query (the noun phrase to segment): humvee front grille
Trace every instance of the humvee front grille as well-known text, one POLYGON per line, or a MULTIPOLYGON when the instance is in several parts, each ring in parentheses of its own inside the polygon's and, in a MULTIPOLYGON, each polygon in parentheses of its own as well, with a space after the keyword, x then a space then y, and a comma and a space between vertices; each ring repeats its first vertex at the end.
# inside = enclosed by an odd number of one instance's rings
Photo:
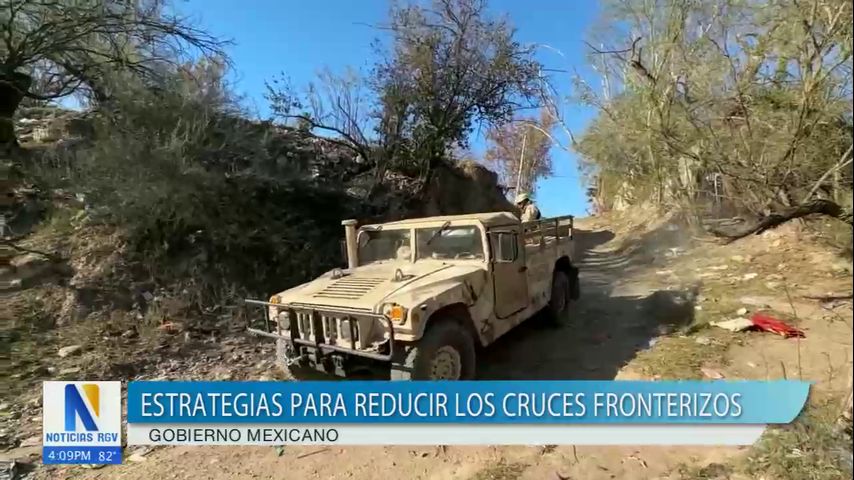
POLYGON ((352 317, 339 317, 335 316, 321 315, 321 323, 315 324, 312 320, 312 314, 308 312, 301 312, 297 311, 296 314, 299 337, 308 339, 315 341, 319 339, 330 344, 335 344, 342 343, 347 344, 352 342, 358 345, 360 340, 360 330, 358 320, 352 317), (316 326, 323 330, 317 331, 316 326))
POLYGON ((383 315, 366 311, 352 311, 318 306, 272 303, 258 300, 246 299, 245 303, 264 307, 264 329, 252 328, 251 322, 248 329, 250 333, 286 341, 294 348, 305 346, 313 350, 318 358, 335 351, 380 361, 389 361, 393 356, 395 347, 394 326, 391 320, 383 315), (290 313, 288 324, 275 328, 270 324, 282 317, 270 319, 270 307, 290 313), (374 344, 378 333, 387 346, 382 351, 374 344))
POLYGON ((313 295, 314 297, 335 299, 352 300, 356 300, 362 297, 376 287, 387 280, 383 278, 369 277, 344 277, 331 284, 322 290, 313 295))

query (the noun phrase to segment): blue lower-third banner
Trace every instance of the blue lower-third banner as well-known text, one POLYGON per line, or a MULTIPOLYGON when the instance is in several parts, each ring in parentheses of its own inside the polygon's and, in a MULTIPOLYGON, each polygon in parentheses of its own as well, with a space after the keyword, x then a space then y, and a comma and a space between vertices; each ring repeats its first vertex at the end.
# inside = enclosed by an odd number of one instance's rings
POLYGON ((686 381, 664 382, 622 381, 519 381, 407 382, 354 381, 350 382, 130 382, 128 388, 128 444, 136 444, 376 444, 601 444, 695 444, 752 444, 767 424, 790 423, 806 404, 810 384, 797 381, 686 381))

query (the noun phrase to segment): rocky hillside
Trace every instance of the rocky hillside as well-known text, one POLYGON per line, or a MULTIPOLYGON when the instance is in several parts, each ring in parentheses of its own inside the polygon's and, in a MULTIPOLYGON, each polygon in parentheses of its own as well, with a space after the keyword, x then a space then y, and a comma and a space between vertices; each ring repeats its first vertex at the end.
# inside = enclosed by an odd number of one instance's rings
MULTIPOLYGON (((496 174, 480 164, 468 161, 457 164, 447 163, 440 165, 433 173, 429 185, 423 188, 419 179, 392 171, 386 173, 375 189, 383 193, 372 199, 369 195, 375 171, 362 158, 335 142, 316 137, 303 130, 276 125, 269 122, 253 122, 235 116, 222 120, 221 129, 238 131, 241 137, 240 148, 217 152, 202 160, 206 165, 225 167, 231 173, 243 173, 252 168, 280 181, 297 181, 307 184, 331 186, 342 191, 355 202, 368 204, 367 212, 381 220, 419 215, 435 215, 510 210, 512 206, 501 191, 496 174), (412 194, 417 190, 423 191, 414 203, 412 194)), ((21 108, 15 123, 18 140, 28 149, 39 152, 39 162, 49 162, 63 157, 81 155, 96 133, 93 124, 94 114, 50 107, 21 108)))
POLYGON ((200 285, 198 295, 202 302, 223 301, 222 288, 266 294, 268 290, 302 281, 339 263, 340 220, 347 218, 380 221, 417 216, 511 210, 494 173, 475 163, 441 164, 433 170, 429 183, 391 170, 378 177, 373 167, 334 140, 322 140, 302 130, 228 116, 205 120, 206 135, 199 148, 180 150, 179 166, 157 162, 157 152, 123 152, 119 147, 148 149, 150 145, 138 143, 139 132, 121 132, 123 125, 105 121, 96 114, 44 107, 21 109, 15 128, 24 148, 21 159, 11 170, 7 210, 8 238, 36 244, 57 257, 74 262, 72 246, 81 234, 90 235, 97 231, 119 238, 115 251, 125 250, 121 260, 136 265, 131 276, 159 283, 168 280, 200 285), (47 242, 34 240, 46 225, 55 227, 60 222, 65 233, 47 242), (124 164, 115 155, 136 155, 141 159, 124 164), (128 136, 122 145, 111 144, 114 137, 128 136))

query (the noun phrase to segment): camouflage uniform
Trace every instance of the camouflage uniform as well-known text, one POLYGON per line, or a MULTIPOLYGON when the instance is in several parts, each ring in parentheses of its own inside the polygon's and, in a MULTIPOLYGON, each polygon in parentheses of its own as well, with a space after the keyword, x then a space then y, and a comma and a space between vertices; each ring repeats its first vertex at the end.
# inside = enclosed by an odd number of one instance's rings
POLYGON ((536 220, 542 218, 539 210, 534 203, 530 202, 523 208, 522 213, 520 218, 522 222, 526 222, 536 220))

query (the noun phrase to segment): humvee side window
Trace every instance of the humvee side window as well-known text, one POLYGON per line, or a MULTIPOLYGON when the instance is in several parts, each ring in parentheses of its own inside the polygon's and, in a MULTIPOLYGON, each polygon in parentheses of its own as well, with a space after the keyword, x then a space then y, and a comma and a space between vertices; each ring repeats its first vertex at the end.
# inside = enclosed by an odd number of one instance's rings
POLYGON ((517 235, 512 232, 497 232, 490 235, 493 253, 493 260, 496 262, 507 263, 514 262, 518 257, 518 248, 517 235))

